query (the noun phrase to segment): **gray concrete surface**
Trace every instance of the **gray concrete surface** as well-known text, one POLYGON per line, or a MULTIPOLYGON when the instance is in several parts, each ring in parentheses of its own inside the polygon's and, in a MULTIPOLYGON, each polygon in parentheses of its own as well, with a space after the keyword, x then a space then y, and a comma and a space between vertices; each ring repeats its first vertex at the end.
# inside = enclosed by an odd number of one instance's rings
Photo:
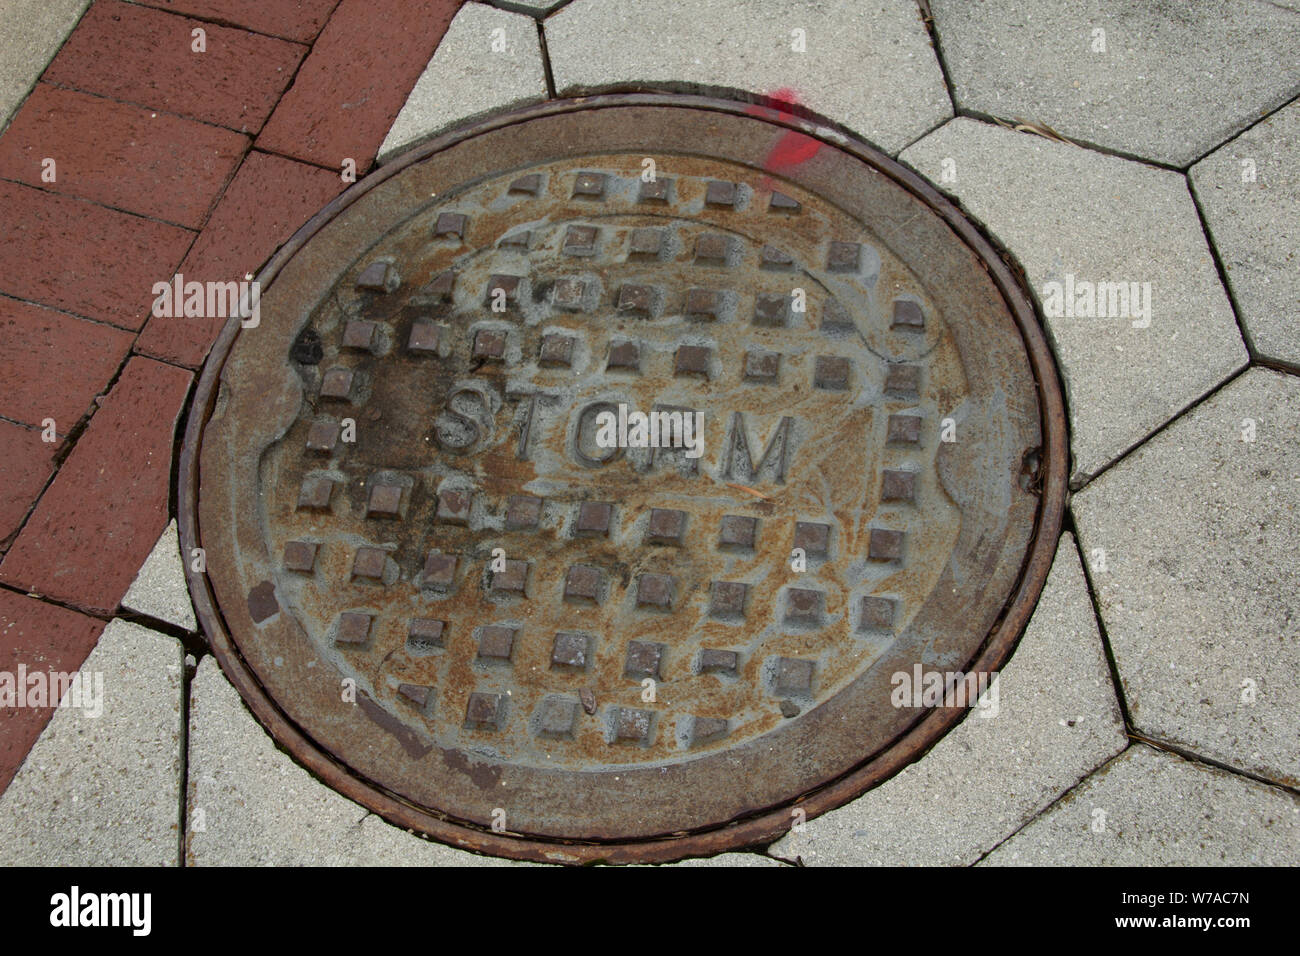
POLYGON ((773 0, 758 4, 744 0, 678 0, 672 4, 615 0, 576 0, 543 22, 557 92, 563 96, 615 86, 662 84, 726 87, 771 95, 787 90, 801 103, 845 125, 891 154, 952 115, 951 103, 927 33, 913 0, 823 0, 815 4, 773 0))
POLYGON ((1300 366, 1300 102, 1295 102, 1274 114, 1195 165, 1188 176, 1207 223, 1211 240, 1218 252, 1243 325, 1257 355, 1300 366))
POLYGON ((1073 537, 1064 534, 1045 588, 1023 639, 998 681, 996 716, 970 715, 923 758, 882 785, 840 809, 811 820, 769 848, 773 856, 810 865, 969 865, 1017 830, 1062 793, 1128 744, 1073 537))
POLYGON ((1093 475, 1247 363, 1248 357, 1183 176, 973 119, 957 118, 903 152, 901 158, 955 197, 1019 258, 1046 314, 1047 326, 1067 393, 1076 482, 1093 475), (1048 283, 1059 283, 1061 312, 1068 282, 1139 284, 1127 315, 1111 316, 1111 295, 1106 294, 1092 316, 1051 315, 1048 283), (1150 315, 1135 315, 1134 302, 1150 302, 1150 315))
POLYGON ((0 6, 0 133, 4 130, 15 112, 89 5, 90 0, 5 0, 0 6))
POLYGON ((1139 2, 1132 0, 1025 0, 977 3, 969 0, 931 0, 938 38, 959 107, 987 115, 1044 124, 1062 135, 1109 149, 1183 168, 1263 115, 1300 93, 1300 74, 1294 69, 1300 45, 1300 15, 1257 0, 1197 0, 1189 3, 1139 2))
POLYGON ((194 632, 197 625, 184 574, 176 524, 173 519, 167 526, 121 602, 123 608, 159 619, 194 632))
POLYGON ((182 648, 177 640, 117 619, 109 623, 81 669, 83 686, 97 689, 78 707, 66 706, 58 708, 0 800, 0 865, 81 866, 178 866, 182 722, 182 648), (97 697, 103 705, 96 717, 93 703, 97 697))
POLYGON ((454 126, 499 111, 546 99, 547 91, 536 21, 531 17, 471 2, 464 5, 454 18, 430 62, 413 89, 379 150, 378 161, 382 164, 406 148, 454 126))
POLYGON ((1075 496, 1072 506, 1090 574, 1134 724, 1139 731, 1233 766, 1294 786, 1300 783, 1300 576, 1296 550, 1300 535, 1300 378, 1261 368, 1246 372, 1075 496), (1253 421, 1254 441, 1242 440, 1253 421))
POLYGON ((1137 743, 988 856, 981 865, 1188 866, 1293 866, 1300 862, 1300 800, 1293 794, 1137 743))

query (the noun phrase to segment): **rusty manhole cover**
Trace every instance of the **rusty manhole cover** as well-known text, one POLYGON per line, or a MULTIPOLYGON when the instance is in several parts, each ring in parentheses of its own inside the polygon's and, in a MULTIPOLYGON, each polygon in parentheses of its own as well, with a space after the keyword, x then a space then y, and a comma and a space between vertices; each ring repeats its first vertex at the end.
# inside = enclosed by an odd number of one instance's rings
POLYGON ((1041 335, 1010 272, 968 222, 927 185, 880 154, 801 120, 705 99, 638 96, 549 104, 437 140, 357 185, 312 221, 266 269, 257 328, 228 327, 207 367, 185 445, 182 479, 186 546, 205 549, 207 574, 191 574, 196 603, 223 667, 272 733, 329 783, 397 823, 462 846, 543 860, 665 859, 769 840, 790 826, 792 807, 814 816, 895 772, 953 724, 965 711, 894 706, 895 673, 994 670, 1006 659, 1040 590, 1056 541, 1066 468, 1060 395, 1041 335), (669 430, 660 447, 637 427, 644 412, 669 430), (703 432, 673 435, 700 413, 703 432))

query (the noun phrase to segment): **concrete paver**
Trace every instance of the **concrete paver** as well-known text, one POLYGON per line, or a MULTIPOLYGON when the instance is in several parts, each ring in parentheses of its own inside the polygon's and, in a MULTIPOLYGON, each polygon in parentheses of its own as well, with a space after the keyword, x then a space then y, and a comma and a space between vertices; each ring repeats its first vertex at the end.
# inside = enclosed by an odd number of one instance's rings
POLYGON ((1300 16, 1258 0, 1202 0, 1185 4, 1156 4, 1119 0, 1021 0, 1015 3, 973 3, 968 0, 931 0, 938 38, 959 107, 992 116, 1045 124, 1068 138, 1183 168, 1263 115, 1300 93, 1300 77, 1282 64, 1293 64, 1300 45, 1300 16))
POLYGON ((1135 729, 1216 760, 1294 786, 1300 783, 1300 630, 1300 572, 1294 555, 1300 535, 1300 378, 1256 367, 1228 385, 1074 497, 1072 508, 1135 729))
POLYGON ((1097 472, 1243 366, 1249 359, 1183 176, 973 119, 957 118, 903 152, 901 158, 951 194, 1018 258, 1041 305, 1066 391, 1070 419, 1074 480, 1078 483, 1097 472))
POLYGON ((90 0, 7 0, 4 13, 0 20, 0 132, 4 129, 12 116, 90 4, 90 0))
POLYGON ((493 112, 544 100, 548 91, 535 19, 472 2, 464 5, 454 18, 431 61, 416 84, 378 152, 378 162, 385 162, 401 151, 441 131, 493 112))
POLYGON ((1177 866, 1198 865, 1293 866, 1300 862, 1300 801, 1294 794, 1160 751, 1138 743, 989 855, 981 865, 1062 866, 1177 866))
POLYGON ((1009 836, 1079 780, 1127 745, 1123 724, 1073 537, 1063 535, 1044 592, 1017 650, 998 679, 995 716, 969 715, 922 759, 877 788, 841 808, 807 822, 769 848, 773 856, 810 865, 969 865, 1009 836))
POLYGON ((619 0, 577 0, 543 21, 556 89, 562 97, 605 88, 661 84, 732 88, 792 100, 837 121, 892 155, 952 114, 951 102, 917 5, 907 0, 827 0, 813 5, 786 0, 757 4, 741 0, 680 0, 669 8, 653 3, 628 4, 619 0))
POLYGON ((166 527, 122 600, 122 607, 130 611, 148 615, 191 631, 197 630, 197 623, 186 583, 184 566, 180 552, 176 520, 172 520, 166 527))
POLYGON ((181 760, 182 648, 174 639, 116 619, 105 628, 100 642, 81 667, 81 686, 94 689, 80 700, 81 707, 59 707, 0 800, 0 861, 1 865, 84 866, 121 865, 178 865, 181 760))
POLYGON ((1204 214, 1212 241, 1219 254, 1244 327, 1256 354, 1300 367, 1300 103, 1296 102, 1274 114, 1192 167, 1188 175, 1204 214))

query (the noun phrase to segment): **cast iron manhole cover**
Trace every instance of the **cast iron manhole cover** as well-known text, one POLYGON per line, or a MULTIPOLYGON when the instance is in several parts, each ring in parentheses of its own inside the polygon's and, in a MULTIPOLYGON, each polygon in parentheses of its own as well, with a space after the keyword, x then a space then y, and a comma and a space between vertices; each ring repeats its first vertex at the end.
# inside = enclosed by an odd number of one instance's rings
POLYGON ((329 783, 397 823, 463 846, 550 861, 665 859, 768 840, 789 827, 795 807, 811 817, 886 777, 932 744, 965 710, 895 706, 896 673, 993 671, 1006 659, 1037 597, 1055 546, 1065 475, 1062 403, 1040 331, 1010 271, 951 204, 888 158, 809 123, 755 108, 695 98, 637 96, 549 104, 439 139, 358 184, 310 223, 261 275, 260 326, 227 329, 207 366, 183 454, 185 548, 204 548, 207 573, 190 575, 196 602, 222 665, 271 732, 329 783))

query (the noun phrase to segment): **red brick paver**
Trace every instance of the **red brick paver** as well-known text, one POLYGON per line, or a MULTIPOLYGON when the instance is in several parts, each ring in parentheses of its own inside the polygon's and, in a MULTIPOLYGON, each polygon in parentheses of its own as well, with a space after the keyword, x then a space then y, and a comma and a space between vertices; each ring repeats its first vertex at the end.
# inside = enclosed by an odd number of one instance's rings
POLYGON ((258 132, 308 50, 305 46, 114 0, 100 0, 90 8, 44 74, 45 81, 191 117, 244 132, 258 132), (205 31, 205 52, 194 52, 192 31, 197 28, 205 31))
MULTIPOLYGON (((73 672, 79 669, 99 638, 104 626, 102 622, 75 612, 8 591, 0 590, 0 669, 17 677, 21 664, 29 674, 35 671, 73 672)), ((0 793, 5 790, 53 713, 54 707, 42 708, 8 706, 0 708, 0 793)))
POLYGON ((192 242, 193 232, 113 210, 92 203, 49 193, 27 186, 0 181, 0 280, 0 293, 39 302, 136 331, 142 326, 154 299, 150 292, 154 283, 170 278, 192 242))
POLYGON ((131 359, 0 565, 0 581, 92 612, 107 613, 114 611, 166 524, 174 432, 192 377, 188 371, 141 357, 131 359))
POLYGON ((155 111, 40 83, 14 118, 8 131, 0 140, 0 176, 192 228, 198 228, 245 153, 249 140, 241 134, 155 111), (56 182, 42 182, 43 159, 55 159, 56 182))
POLYGON ((40 431, 26 428, 0 419, 0 552, 4 551, 46 483, 54 468, 52 459, 58 445, 43 442, 40 431))
POLYGON ((0 416, 29 425, 41 425, 45 418, 53 418, 60 437, 68 431, 92 408, 94 396, 102 392, 125 359, 134 338, 130 332, 0 296, 0 339, 5 345, 0 351, 0 416))
MULTIPOLYGON (((267 153, 252 152, 243 165, 179 270, 187 280, 224 281, 243 279, 246 274, 253 273, 303 224, 346 186, 338 174, 267 153)), ((209 319, 150 317, 137 345, 138 351, 178 364, 195 367, 201 364, 225 321, 221 318, 209 319)))
POLYGON ((247 28, 258 32, 308 43, 315 38, 339 0, 137 0, 140 4, 247 28))
POLYGON ((338 170, 345 158, 355 159, 359 172, 368 167, 459 5, 461 0, 342 0, 256 143, 261 148, 338 170))

